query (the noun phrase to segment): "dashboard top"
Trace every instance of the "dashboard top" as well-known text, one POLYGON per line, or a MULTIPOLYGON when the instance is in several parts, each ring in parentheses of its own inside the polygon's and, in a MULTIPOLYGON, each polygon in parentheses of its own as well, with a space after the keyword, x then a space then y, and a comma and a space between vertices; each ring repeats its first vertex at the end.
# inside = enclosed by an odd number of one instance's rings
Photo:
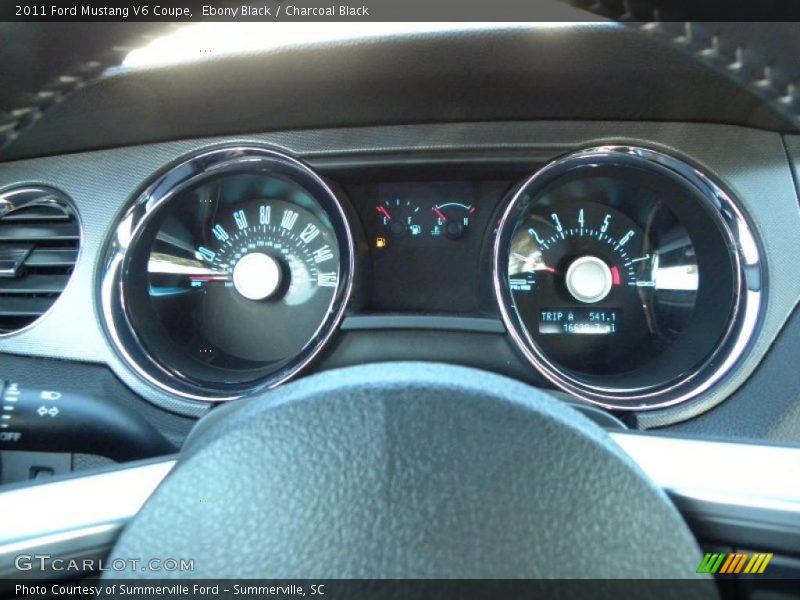
MULTIPOLYGON (((115 69, 100 77, 77 73, 80 84, 21 130, 14 140, 0 151, 0 159, 9 160, 217 135, 247 136, 254 131, 312 130, 417 123, 558 120, 722 123, 779 131, 796 131, 796 124, 736 82, 672 41, 684 35, 683 23, 663 23, 653 31, 609 23, 561 23, 556 27, 533 24, 509 27, 498 23, 465 32, 455 24, 451 30, 339 40, 210 59, 181 64, 115 69)), ((73 55, 73 62, 98 59, 98 47, 118 45, 127 40, 134 44, 143 33, 143 23, 106 23, 102 33, 90 24, 70 23, 40 31, 19 31, 22 38, 41 36, 42 62, 57 67, 73 55)), ((20 67, 0 93, 0 109, 14 109, 14 90, 24 81, 33 89, 38 75, 27 68, 26 43, 0 47, 0 57, 8 68, 20 67)), ((759 29, 764 39, 777 38, 788 44, 793 38, 782 23, 766 23, 759 29)), ((732 53, 741 34, 734 27, 721 50, 732 53)), ((693 42, 701 51, 709 36, 695 26, 693 42)), ((28 24, 5 25, 7 36, 28 24)), ((734 24, 714 24, 726 33, 734 24)), ((297 39, 308 39, 304 29, 297 39)))

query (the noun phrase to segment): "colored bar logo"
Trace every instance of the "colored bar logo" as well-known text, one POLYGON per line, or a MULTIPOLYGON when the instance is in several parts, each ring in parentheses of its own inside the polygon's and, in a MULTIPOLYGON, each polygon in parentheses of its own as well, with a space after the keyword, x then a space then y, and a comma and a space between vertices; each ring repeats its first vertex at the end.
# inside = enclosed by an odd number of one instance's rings
POLYGON ((764 572, 774 553, 754 553, 751 555, 747 553, 706 553, 703 559, 697 569, 695 573, 726 574, 736 574, 740 573, 753 574, 760 574, 764 572))

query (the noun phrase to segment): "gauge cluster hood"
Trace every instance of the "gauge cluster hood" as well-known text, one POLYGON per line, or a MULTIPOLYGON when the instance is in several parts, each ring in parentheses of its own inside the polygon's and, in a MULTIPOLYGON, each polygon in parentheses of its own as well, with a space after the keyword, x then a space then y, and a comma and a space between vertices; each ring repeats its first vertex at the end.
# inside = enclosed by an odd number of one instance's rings
MULTIPOLYGON (((142 69, 124 68, 85 76, 80 87, 43 112, 41 118, 22 128, 15 140, 0 151, 0 160, 211 135, 244 133, 256 127, 262 131, 408 123, 566 119, 708 122, 744 125, 774 130, 793 128, 792 123, 725 76, 674 47, 615 23, 566 24, 557 27, 501 28, 406 35, 286 48, 267 52, 203 60, 193 63, 142 69)), ((81 36, 78 24, 60 27, 57 38, 71 32, 70 45, 81 36)), ((141 28, 115 29, 123 40, 140 40, 141 28)), ((8 106, 33 101, 25 94, 11 98, 7 94, 0 97, 8 106)), ((108 65, 120 64, 122 57, 111 60, 105 55, 108 65)))

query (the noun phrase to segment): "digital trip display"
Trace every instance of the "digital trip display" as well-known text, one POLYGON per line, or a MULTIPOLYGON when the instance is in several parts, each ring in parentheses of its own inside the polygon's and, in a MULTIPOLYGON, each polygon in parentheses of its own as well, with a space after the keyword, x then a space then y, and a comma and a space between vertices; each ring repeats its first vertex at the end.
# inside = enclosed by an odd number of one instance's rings
POLYGON ((617 333, 622 319, 622 311, 617 309, 581 308, 549 308, 540 310, 539 319, 539 334, 593 335, 604 335, 617 333))

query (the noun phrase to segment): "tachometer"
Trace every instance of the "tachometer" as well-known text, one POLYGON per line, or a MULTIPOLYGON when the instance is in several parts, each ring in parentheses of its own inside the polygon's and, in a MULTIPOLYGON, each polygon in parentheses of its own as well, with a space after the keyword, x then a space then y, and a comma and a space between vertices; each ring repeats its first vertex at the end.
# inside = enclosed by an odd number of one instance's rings
POLYGON ((585 399, 616 408, 647 408, 673 403, 699 393, 722 375, 743 349, 760 306, 760 268, 755 241, 738 207, 709 179, 672 158, 644 149, 606 147, 582 152, 557 160, 520 186, 505 211, 495 248, 496 287, 505 321, 526 357, 556 384, 585 399))
MULTIPOLYGON (((654 236, 620 211, 603 203, 572 198, 564 198, 558 202, 530 212, 520 223, 511 240, 509 260, 509 284, 517 307, 548 356, 575 370, 591 373, 631 371, 672 340, 692 315, 698 287, 698 274, 693 245, 684 229, 674 223, 666 242, 653 249, 654 236), (671 317, 665 321, 657 317, 667 293, 670 297, 671 317), (662 258, 674 257, 677 251, 678 263, 661 267, 662 258)), ((664 206, 654 205, 651 210, 662 211, 664 206)))

